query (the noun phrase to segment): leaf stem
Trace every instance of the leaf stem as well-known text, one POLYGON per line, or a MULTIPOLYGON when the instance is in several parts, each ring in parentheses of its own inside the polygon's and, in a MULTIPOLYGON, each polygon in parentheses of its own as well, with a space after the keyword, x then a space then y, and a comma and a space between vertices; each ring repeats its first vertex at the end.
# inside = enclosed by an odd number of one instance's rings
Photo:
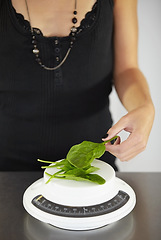
POLYGON ((50 182, 54 177, 55 179, 55 177, 57 174, 60 175, 58 174, 65 171, 62 170, 55 173, 56 174, 51 175, 46 172, 47 175, 50 176, 50 177, 46 183, 46 184, 50 182))
POLYGON ((54 163, 55 165, 55 162, 42 160, 38 159, 37 160, 37 161, 47 163, 54 163))
POLYGON ((117 139, 119 137, 117 136, 116 136, 112 138, 101 143, 104 144, 105 144, 112 141, 113 140, 117 139))

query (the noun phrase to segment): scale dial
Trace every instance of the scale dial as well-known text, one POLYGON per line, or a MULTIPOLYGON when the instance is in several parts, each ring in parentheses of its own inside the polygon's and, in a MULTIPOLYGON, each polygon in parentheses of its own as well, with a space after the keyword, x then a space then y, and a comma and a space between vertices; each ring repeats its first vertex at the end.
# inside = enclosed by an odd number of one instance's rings
POLYGON ((110 200, 100 204, 89 206, 74 207, 70 206, 61 205, 50 201, 41 195, 39 195, 33 198, 32 203, 34 206, 44 212, 55 215, 59 216, 70 217, 82 218, 85 217, 91 217, 98 216, 106 214, 111 213, 120 208, 126 204, 130 198, 128 194, 122 191, 119 191, 117 195, 113 198, 110 200))

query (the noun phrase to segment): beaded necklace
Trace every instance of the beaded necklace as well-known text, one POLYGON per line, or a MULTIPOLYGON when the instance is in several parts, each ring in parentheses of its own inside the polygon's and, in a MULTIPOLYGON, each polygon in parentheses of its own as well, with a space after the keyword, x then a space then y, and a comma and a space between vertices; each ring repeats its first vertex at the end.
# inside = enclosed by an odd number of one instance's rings
POLYGON ((29 20, 31 33, 32 35, 32 41, 33 49, 32 51, 35 56, 35 60, 37 61, 40 66, 46 70, 53 71, 61 67, 66 60, 71 50, 76 39, 75 34, 76 36, 77 29, 75 25, 77 22, 77 17, 76 19, 77 11, 77 0, 75 0, 75 5, 74 9, 73 14, 74 15, 72 19, 73 26, 71 27, 71 31, 69 35, 70 36, 70 40, 69 47, 66 53, 66 54, 62 60, 57 66, 53 67, 48 67, 42 63, 41 59, 40 58, 40 50, 38 49, 36 35, 34 34, 34 30, 31 23, 31 19, 29 11, 29 9, 28 5, 27 0, 25 0, 26 7, 29 20))

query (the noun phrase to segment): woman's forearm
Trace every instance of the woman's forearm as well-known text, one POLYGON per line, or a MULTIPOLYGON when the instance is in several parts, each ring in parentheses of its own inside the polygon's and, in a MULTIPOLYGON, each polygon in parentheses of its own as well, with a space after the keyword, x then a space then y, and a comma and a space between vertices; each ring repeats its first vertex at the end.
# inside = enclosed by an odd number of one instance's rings
POLYGON ((114 83, 116 91, 119 97, 121 102, 128 112, 133 110, 144 105, 150 106, 148 107, 151 108, 152 114, 154 114, 154 108, 151 97, 148 84, 144 76, 141 71, 137 68, 130 68, 119 74, 114 76, 114 83))
POLYGON ((154 119, 154 107, 151 98, 148 85, 146 79, 138 68, 130 68, 125 71, 115 76, 114 82, 116 89, 118 95, 123 105, 127 109, 128 113, 120 118, 120 120, 111 127, 108 131, 108 137, 102 140, 107 140, 117 135, 124 130, 129 133, 129 137, 124 141, 122 142, 120 137, 117 138, 116 142, 112 145, 109 143, 106 144, 106 150, 108 151, 122 161, 127 161, 133 158, 138 154, 144 150, 145 150, 153 123, 154 119))

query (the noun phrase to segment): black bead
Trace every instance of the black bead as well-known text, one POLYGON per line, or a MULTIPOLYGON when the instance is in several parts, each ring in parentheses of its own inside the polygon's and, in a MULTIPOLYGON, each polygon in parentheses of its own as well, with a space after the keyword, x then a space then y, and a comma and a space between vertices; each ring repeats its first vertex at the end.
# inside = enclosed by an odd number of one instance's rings
POLYGON ((74 17, 72 20, 72 21, 75 25, 77 22, 77 18, 74 17))
POLYGON ((32 44, 36 45, 37 43, 37 42, 34 38, 32 41, 32 44))
POLYGON ((41 59, 40 58, 36 58, 36 61, 39 63, 41 63, 41 59))
POLYGON ((76 10, 72 13, 75 15, 77 15, 77 11, 76 10))
POLYGON ((70 44, 70 48, 74 47, 73 46, 73 42, 71 40, 70 44))
POLYGON ((73 43, 76 39, 76 38, 72 36, 71 39, 73 43))

